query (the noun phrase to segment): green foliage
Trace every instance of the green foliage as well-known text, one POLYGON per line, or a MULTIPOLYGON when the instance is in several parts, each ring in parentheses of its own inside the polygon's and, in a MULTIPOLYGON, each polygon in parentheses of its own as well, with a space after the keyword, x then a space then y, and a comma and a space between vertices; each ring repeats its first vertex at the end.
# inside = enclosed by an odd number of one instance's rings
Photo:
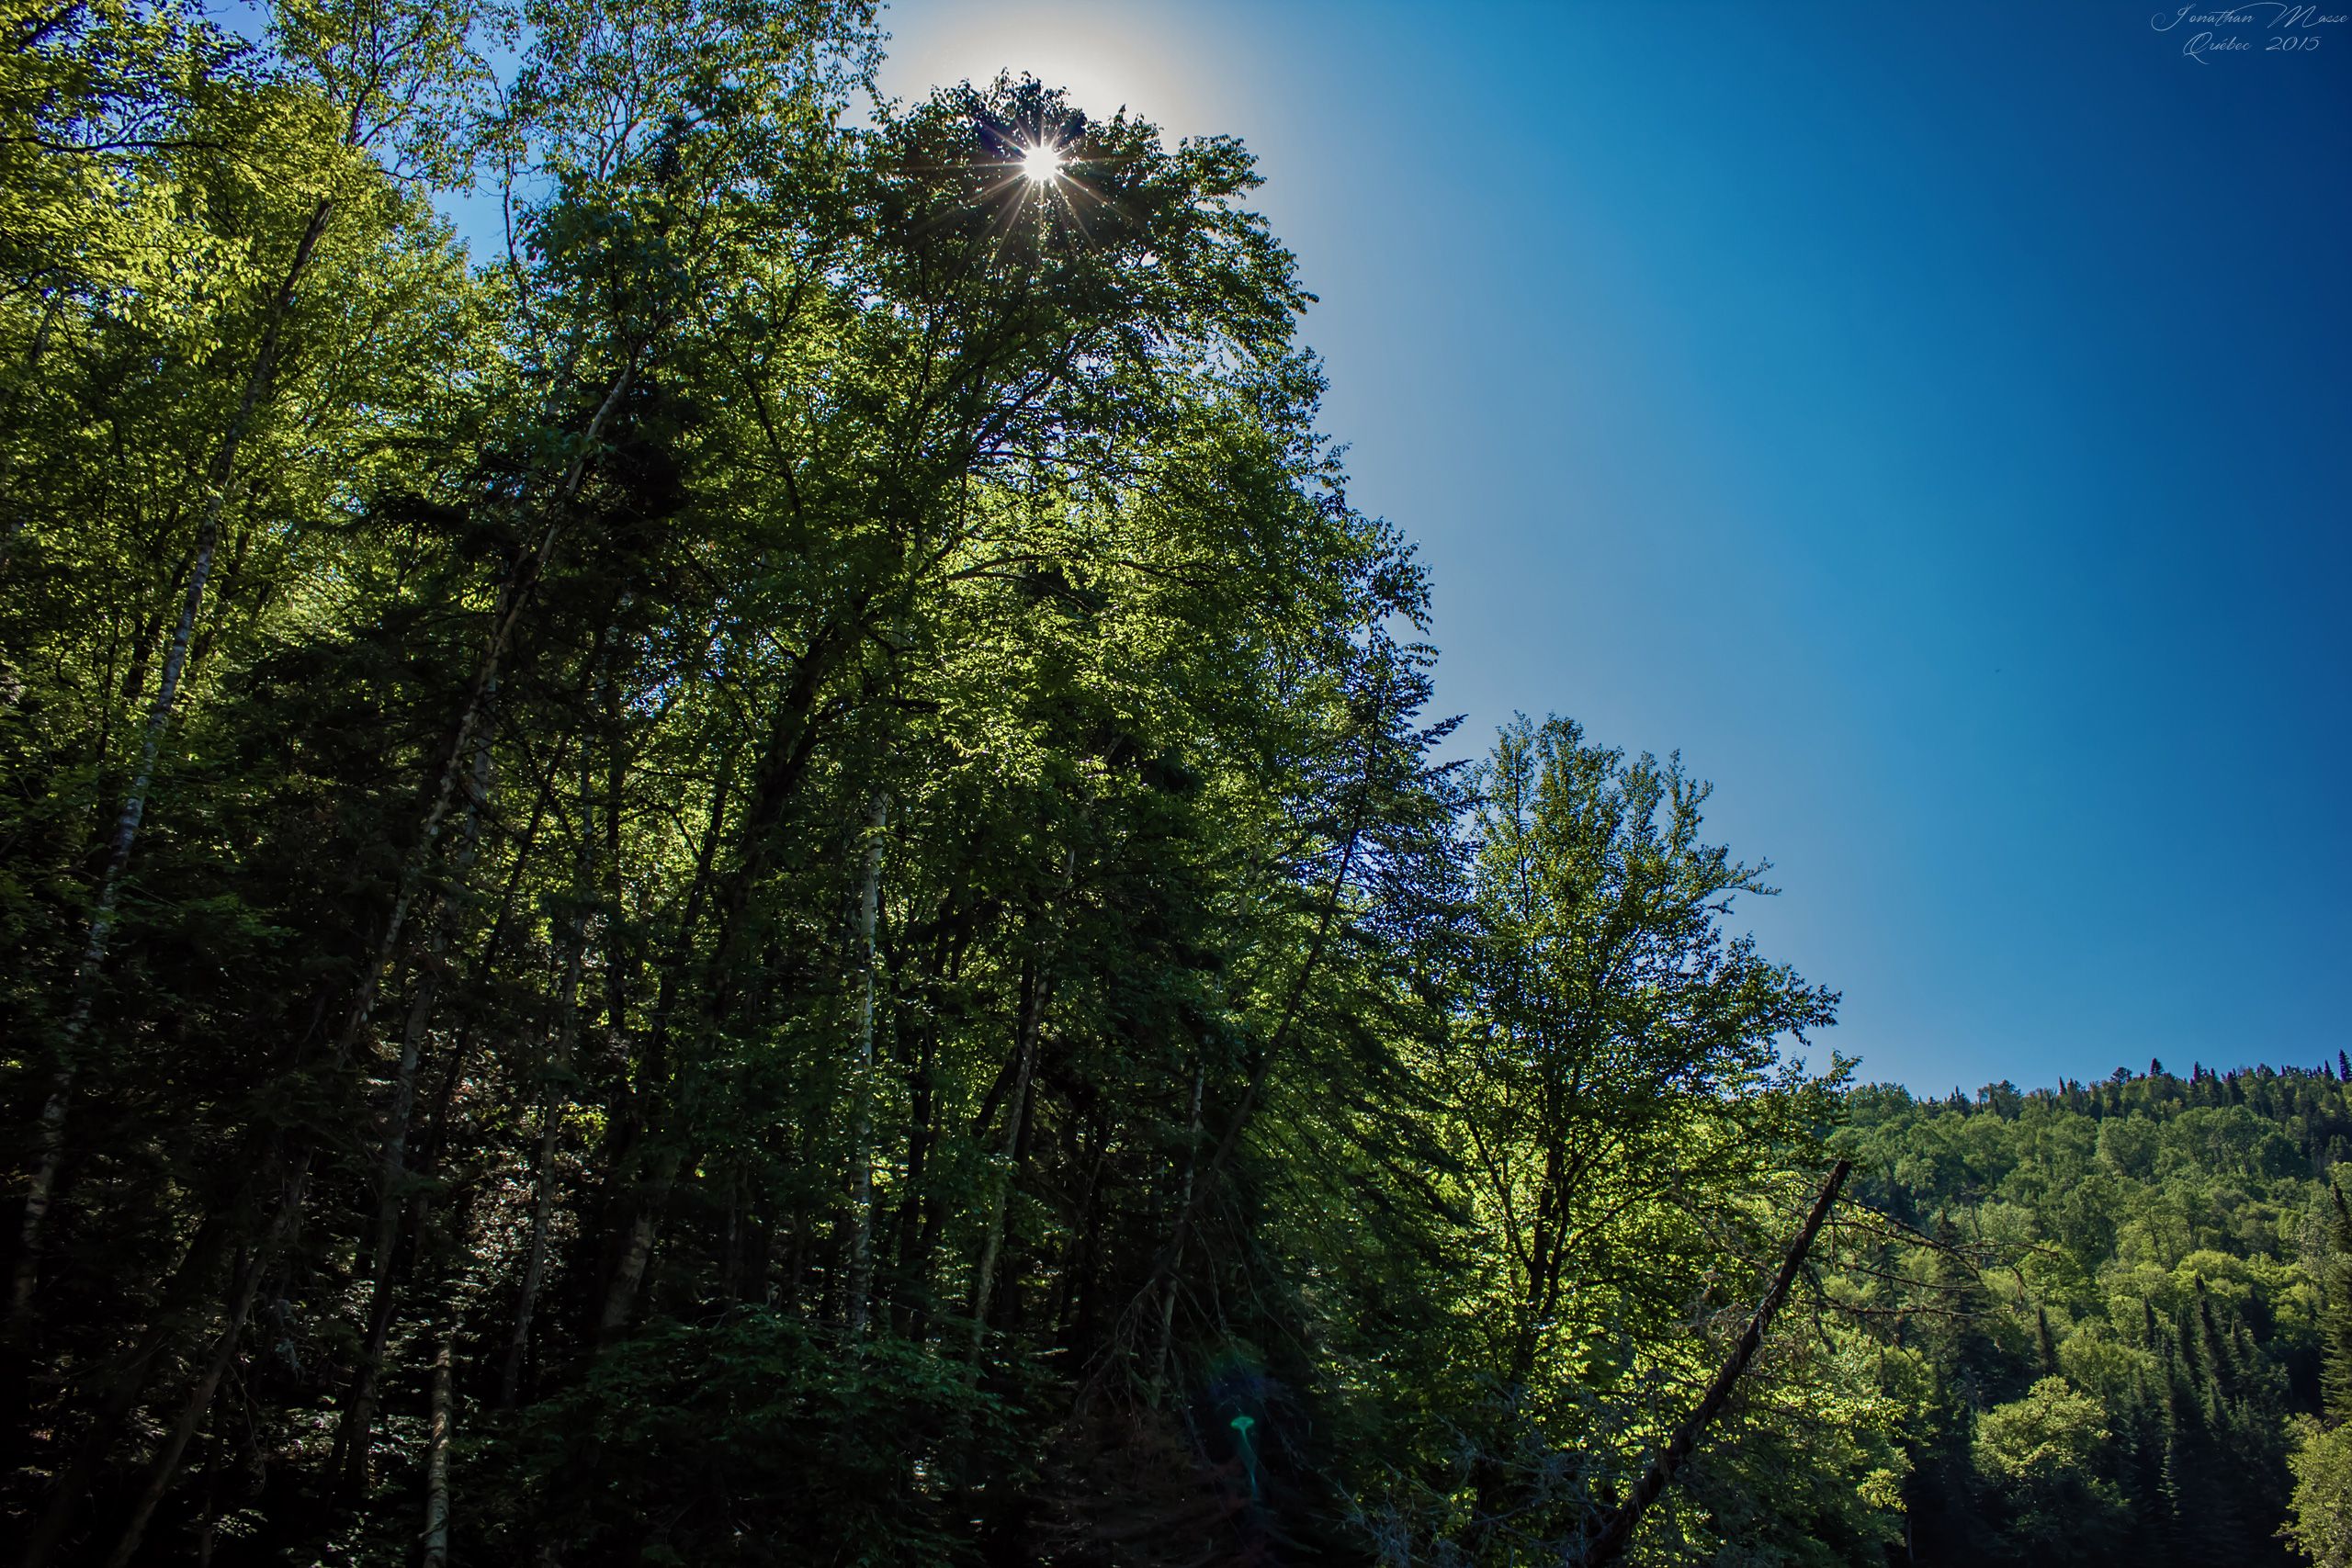
POLYGON ((2103 1424, 2106 1412, 2102 1402, 2075 1391, 2063 1377, 2049 1377, 2037 1382, 2023 1398, 1985 1411, 1974 1424, 1973 1462, 2007 1521, 2009 1540, 2030 1561, 2097 1561, 2112 1551, 2123 1503, 2100 1472, 2112 1435, 2103 1424))
POLYGON ((1904 1224, 1928 1226, 1936 1247, 1928 1268, 1905 1267, 1898 1246, 1831 1285, 1845 1300, 1885 1314, 1891 1338, 1925 1348, 1934 1374, 1907 1444, 1916 1469, 1905 1499, 1920 1560, 2140 1560, 2157 1562, 2278 1562, 2295 1417, 2320 1409, 2330 1282, 2340 1269, 2343 1243, 2325 1171, 2352 1111, 2344 1086, 2332 1073, 2272 1070, 2216 1077, 2199 1068, 2188 1079, 2120 1074, 2105 1083, 2022 1093, 1998 1084, 1970 1100, 1919 1101, 1885 1087, 1854 1090, 1839 1143, 1854 1154, 1864 1200, 1904 1224))
POLYGON ((759 1563, 777 1561, 781 1542, 807 1561, 921 1564, 952 1559, 968 1528, 959 1516, 958 1466, 981 1466, 994 1483, 1020 1485, 1028 1467, 1005 1428, 1003 1402, 977 1389, 973 1373, 955 1359, 894 1339, 854 1352, 783 1314, 752 1308, 708 1326, 658 1325, 599 1359, 572 1388, 532 1406, 515 1431, 483 1444, 459 1474, 460 1503, 482 1520, 485 1555, 511 1561, 550 1551, 570 1563, 759 1563))
POLYGON ((1803 1188, 1786 1179, 1817 1160, 1815 1140, 1847 1066, 1812 1079, 1779 1048, 1832 1020, 1836 997, 1765 961, 1720 926, 1732 895, 1766 893, 1760 874, 1700 838, 1705 788, 1668 763, 1590 744, 1573 722, 1521 723, 1503 732, 1491 762, 1478 773, 1461 990, 1443 1077, 1453 1190, 1477 1229, 1475 1250, 1453 1285, 1453 1310, 1471 1329, 1449 1353, 1449 1381, 1483 1390, 1469 1485, 1473 1538, 1488 1553, 1559 1550, 1597 1489, 1620 1489, 1678 1413, 1671 1389, 1701 1378, 1721 1353, 1713 1336, 1756 1292, 1737 1258, 1770 1253, 1803 1188))
POLYGON ((2327 1427, 2305 1417, 2297 1424, 2297 1445, 2290 1459, 2295 1483, 2285 1534, 2296 1549, 2320 1568, 2343 1568, 2352 1562, 2352 1427, 2338 1425, 2327 1427))
POLYGON ((2325 1414, 2331 1422, 2340 1423, 2352 1417, 2352 1210, 2339 1184, 2332 1178, 2328 1185, 2327 1247, 2325 1261, 2320 1273, 2322 1372, 2325 1414))
MULTIPOLYGON (((867 111, 880 35, 864 0, 593 0, 485 10, 392 0, 285 0, 254 46, 173 3, 0 8, 0 1114, 23 1157, 11 1234, 1 1510, 30 1568, 81 1562, 1141 1563, 1321 1560, 1465 1564, 1574 1558, 1727 1359, 1836 1148, 1860 1171, 1776 1327, 1634 1540, 1641 1562, 1816 1564, 2134 1553, 2149 1562, 2258 1561, 2287 1506, 2287 1418, 2343 1382, 2352 1250, 2312 1181, 2352 1134, 2333 1077, 2192 1074, 1922 1105, 1797 1058, 1838 1001, 1737 933, 1765 873, 1704 839, 1705 784, 1556 719, 1510 726, 1476 768, 1441 761, 1424 571, 1400 531, 1353 508, 1296 323, 1309 299, 1230 138, 1182 141, 1014 76, 867 111), (468 255, 433 206, 468 186, 505 220, 491 255, 468 255), (1062 159, 1051 183, 1017 173, 1039 141, 1062 159)), ((2300 1520, 2324 1518, 2327 1431, 2312 1430, 2300 1520)))

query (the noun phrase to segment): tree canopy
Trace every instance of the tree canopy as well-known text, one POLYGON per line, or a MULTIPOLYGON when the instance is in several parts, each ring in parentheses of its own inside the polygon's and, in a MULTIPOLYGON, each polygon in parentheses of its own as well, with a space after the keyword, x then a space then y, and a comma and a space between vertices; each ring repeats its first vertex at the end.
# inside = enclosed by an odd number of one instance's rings
POLYGON ((1838 1000, 1737 933, 1767 871, 1707 840, 1704 784, 1558 719, 1512 724, 1471 764, 1432 708, 1428 579, 1403 532, 1351 504, 1293 258, 1250 208, 1250 156, 1016 77, 878 101, 876 17, 865 0, 284 0, 248 42, 175 0, 5 0, 0 94, 0 1105, 13 1150, 0 1511, 23 1564, 1591 1562, 1621 1514, 1642 1562, 1817 1562, 2267 1553, 2291 1499, 2299 1542, 2342 1561, 2346 1256, 2316 1183, 2349 1126, 2336 1077, 2147 1079, 1941 1106, 1804 1065, 1838 1000), (496 224, 470 252, 435 205, 462 191, 496 224))

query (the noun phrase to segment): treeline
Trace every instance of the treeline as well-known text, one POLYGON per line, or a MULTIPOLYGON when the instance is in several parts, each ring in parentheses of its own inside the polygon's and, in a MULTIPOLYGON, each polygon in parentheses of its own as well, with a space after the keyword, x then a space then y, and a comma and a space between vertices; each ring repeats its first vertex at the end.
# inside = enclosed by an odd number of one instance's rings
POLYGON ((2352 1093, 2339 1063, 2309 1069, 2149 1071, 2022 1094, 2007 1082, 1932 1101, 1883 1087, 1852 1090, 1839 1143, 1856 1160, 1856 1194, 1926 1237, 1939 1292, 1924 1309, 1915 1292, 1852 1268, 1828 1288, 1861 1310, 1908 1299, 1909 1310, 1889 1314, 1890 1382, 1908 1383, 1907 1547, 1917 1562, 2288 1563, 2292 1544, 2325 1564, 2352 1561, 2346 1521, 2352 1463, 2342 1422, 2352 1414, 2352 1222, 2335 1172, 2352 1135, 2352 1093))
MULTIPOLYGON (((874 103, 875 17, 856 0, 533 0, 514 13, 407 0, 286 0, 257 43, 144 0, 6 0, 0 64, 0 1021, 11 1193, 2 1536, 22 1563, 1510 1562, 1585 1550, 1722 1361, 1821 1181, 1836 1085, 1779 1058, 1835 999, 1722 931, 1727 902, 1760 877, 1701 836, 1702 785, 1555 723, 1515 727, 1479 770, 1438 760, 1421 569, 1394 529, 1356 511, 1324 434, 1293 261, 1242 203, 1255 181, 1241 147, 1096 118, 1028 80, 874 103), (492 238, 469 256, 434 204, 462 189, 492 238)), ((1773 1336, 1635 1540, 1651 1559, 1893 1540, 1894 1417, 1855 1325, 1773 1336)))

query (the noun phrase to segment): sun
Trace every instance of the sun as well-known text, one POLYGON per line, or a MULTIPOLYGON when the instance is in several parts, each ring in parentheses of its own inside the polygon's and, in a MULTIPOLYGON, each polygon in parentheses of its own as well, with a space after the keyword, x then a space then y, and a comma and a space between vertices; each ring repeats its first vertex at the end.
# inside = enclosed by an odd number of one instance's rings
POLYGON ((1039 184, 1049 184, 1059 176, 1062 167, 1062 160, 1057 149, 1049 145, 1041 143, 1025 149, 1021 159, 1022 175, 1029 181, 1039 184))

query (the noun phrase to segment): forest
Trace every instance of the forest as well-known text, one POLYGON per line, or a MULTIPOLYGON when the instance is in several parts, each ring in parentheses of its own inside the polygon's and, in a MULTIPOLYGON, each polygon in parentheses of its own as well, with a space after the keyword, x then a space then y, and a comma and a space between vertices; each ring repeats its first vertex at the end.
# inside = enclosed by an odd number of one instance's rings
POLYGON ((8 1191, 0 1377, 0 1537, 23 1568, 94 1564, 1737 1564, 2352 1562, 2352 1212, 2332 1172, 2352 1147, 2352 1065, 2167 1073, 1917 1100, 1825 1047, 1840 999, 1740 934, 1770 868, 1710 840, 1703 781, 1553 716, 1474 739, 1433 706, 1429 581, 1405 531, 1351 505, 1295 260, 1250 208, 1251 157, 1013 75, 893 102, 874 89, 885 36, 865 0, 280 0, 245 35, 181 0, 0 0, 0 1100, 8 1191))

